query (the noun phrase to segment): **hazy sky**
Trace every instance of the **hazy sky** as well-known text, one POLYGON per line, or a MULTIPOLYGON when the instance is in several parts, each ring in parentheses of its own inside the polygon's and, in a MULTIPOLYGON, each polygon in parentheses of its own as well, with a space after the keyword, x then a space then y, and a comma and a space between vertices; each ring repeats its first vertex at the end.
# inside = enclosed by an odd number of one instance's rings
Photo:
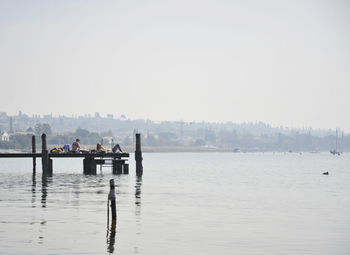
POLYGON ((286 125, 292 127, 312 126, 316 128, 341 128, 350 132, 350 1, 331 0, 327 1, 282 1, 245 0, 239 1, 167 0, 151 1, 144 0, 108 1, 28 1, 0 1, 0 110, 13 114, 19 111, 29 114, 62 114, 67 115, 99 112, 103 114, 111 113, 117 116, 124 114, 131 118, 148 118, 156 120, 213 121, 263 121, 274 125, 286 125))

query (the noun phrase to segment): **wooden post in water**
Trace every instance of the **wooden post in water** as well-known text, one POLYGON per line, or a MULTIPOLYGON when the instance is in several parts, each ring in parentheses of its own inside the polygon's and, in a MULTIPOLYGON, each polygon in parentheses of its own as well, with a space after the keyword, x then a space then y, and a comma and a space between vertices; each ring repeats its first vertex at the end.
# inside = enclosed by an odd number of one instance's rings
POLYGON ((143 173, 142 159, 141 144, 141 138, 139 133, 137 133, 136 136, 136 147, 135 154, 136 168, 136 172, 137 176, 141 176, 143 173))
MULTIPOLYGON (((36 153, 36 146, 35 135, 33 135, 32 138, 32 153, 36 153)), ((36 158, 34 155, 33 160, 33 174, 35 174, 36 170, 36 158)))
POLYGON ((112 221, 115 221, 117 218, 116 207, 116 203, 115 188, 114 179, 110 179, 110 191, 108 197, 109 202, 110 200, 110 204, 112 215, 112 221))
POLYGON ((108 197, 108 202, 110 202, 110 205, 112 213, 112 221, 110 227, 110 229, 109 226, 109 206, 107 206, 107 226, 109 229, 108 229, 107 235, 108 251, 109 253, 113 253, 114 251, 115 240, 116 230, 116 222, 117 216, 116 207, 116 203, 115 188, 114 179, 110 179, 110 191, 108 197), (109 238, 108 236, 109 234, 109 238))
POLYGON ((47 148, 46 135, 47 134, 42 134, 41 138, 42 140, 42 166, 43 174, 46 175, 52 175, 52 161, 49 157, 47 148))

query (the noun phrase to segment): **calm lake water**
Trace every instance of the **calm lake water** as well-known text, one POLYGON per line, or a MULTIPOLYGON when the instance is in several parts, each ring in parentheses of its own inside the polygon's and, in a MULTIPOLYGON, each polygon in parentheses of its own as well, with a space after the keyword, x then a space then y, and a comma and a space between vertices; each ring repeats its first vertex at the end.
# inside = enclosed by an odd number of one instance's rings
POLYGON ((42 179, 40 163, 36 176, 32 176, 32 159, 0 159, 0 254, 189 254, 305 254, 350 255, 350 153, 335 157, 329 153, 313 154, 279 153, 144 153, 144 174, 142 178, 135 177, 134 154, 130 158, 130 175, 112 176, 110 168, 105 168, 95 176, 83 176, 82 159, 54 159, 54 176, 42 179), (115 178, 117 198, 117 226, 115 235, 108 233, 107 218, 107 199, 110 178, 115 178), (330 172, 328 176, 321 174, 326 171, 330 172))

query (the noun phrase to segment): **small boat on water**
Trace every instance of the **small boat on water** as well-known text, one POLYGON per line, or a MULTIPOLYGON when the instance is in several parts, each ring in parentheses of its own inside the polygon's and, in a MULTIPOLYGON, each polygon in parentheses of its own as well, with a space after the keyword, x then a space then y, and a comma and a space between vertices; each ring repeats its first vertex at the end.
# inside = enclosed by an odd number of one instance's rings
POLYGON ((339 150, 338 149, 338 129, 336 129, 336 145, 335 149, 331 150, 330 149, 330 153, 334 155, 338 155, 339 156, 341 154, 339 150))
POLYGON ((336 149, 332 150, 330 150, 330 153, 334 155, 338 155, 338 157, 341 153, 336 149))

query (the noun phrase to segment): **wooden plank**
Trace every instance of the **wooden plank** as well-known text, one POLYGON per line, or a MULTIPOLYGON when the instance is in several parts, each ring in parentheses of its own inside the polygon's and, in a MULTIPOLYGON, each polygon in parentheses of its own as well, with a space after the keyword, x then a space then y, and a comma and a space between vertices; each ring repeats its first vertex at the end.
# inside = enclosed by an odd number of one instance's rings
POLYGON ((49 154, 50 158, 91 158, 122 158, 129 157, 129 153, 88 153, 65 153, 59 154, 51 153, 49 154))
POLYGON ((40 157, 43 155, 40 153, 0 153, 0 158, 27 158, 40 157))
MULTIPOLYGON (((63 153, 61 154, 49 153, 49 157, 52 158, 84 158, 88 157, 95 158, 97 157, 102 158, 117 158, 115 159, 125 158, 129 157, 129 153, 95 153, 91 154, 75 153, 63 153)), ((40 153, 0 153, 0 158, 27 158, 40 157, 43 155, 40 153)))

